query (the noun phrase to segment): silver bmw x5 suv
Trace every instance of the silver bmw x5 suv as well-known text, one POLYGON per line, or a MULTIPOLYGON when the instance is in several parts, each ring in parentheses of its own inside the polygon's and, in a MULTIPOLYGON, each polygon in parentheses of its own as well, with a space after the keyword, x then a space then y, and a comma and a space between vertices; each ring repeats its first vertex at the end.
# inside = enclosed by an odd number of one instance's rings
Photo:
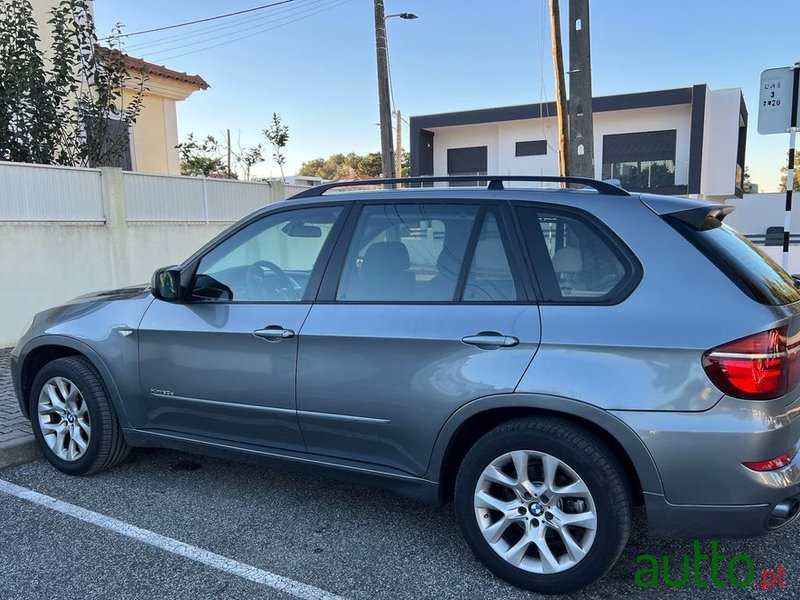
POLYGON ((131 446, 162 446, 200 452, 239 454, 320 467, 321 471, 376 483, 425 500, 453 503, 463 534, 476 555, 496 574, 515 585, 547 594, 571 591, 601 578, 618 558, 628 539, 633 506, 644 505, 652 536, 753 536, 788 525, 800 508, 800 391, 800 293, 792 277, 722 221, 731 208, 702 201, 629 193, 607 183, 590 180, 504 176, 469 178, 487 187, 440 187, 440 178, 404 180, 411 188, 331 193, 335 185, 317 187, 246 217, 177 266, 157 270, 151 285, 89 295, 39 314, 12 353, 13 378, 19 401, 49 462, 65 473, 85 476, 123 462, 131 446), (585 189, 504 187, 509 180, 581 184, 585 189))

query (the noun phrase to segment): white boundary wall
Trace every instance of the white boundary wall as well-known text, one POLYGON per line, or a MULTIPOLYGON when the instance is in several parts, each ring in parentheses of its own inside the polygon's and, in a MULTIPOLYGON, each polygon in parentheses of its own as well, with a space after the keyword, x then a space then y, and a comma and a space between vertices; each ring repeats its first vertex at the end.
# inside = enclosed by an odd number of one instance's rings
POLYGON ((265 205, 282 200, 287 192, 292 193, 305 188, 274 183, 249 183, 188 177, 156 176, 124 172, 118 169, 81 169, 0 163, 0 347, 13 345, 25 326, 35 313, 85 293, 148 282, 155 268, 181 262, 206 242, 242 217, 265 205))

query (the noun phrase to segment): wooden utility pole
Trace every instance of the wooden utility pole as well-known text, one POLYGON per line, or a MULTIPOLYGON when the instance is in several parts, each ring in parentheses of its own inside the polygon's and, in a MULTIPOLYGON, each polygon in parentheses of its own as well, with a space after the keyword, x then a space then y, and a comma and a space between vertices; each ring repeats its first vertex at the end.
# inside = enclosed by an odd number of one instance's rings
POLYGON ((570 76, 569 87, 569 133, 568 170, 570 175, 591 178, 595 178, 594 157, 591 61, 589 10, 589 0, 569 0, 569 72, 570 76))
POLYGON ((232 176, 231 146, 231 142, 230 129, 227 129, 227 169, 228 177, 232 176))
POLYGON ((550 0, 551 33, 553 61, 554 65, 559 147, 559 169, 561 177, 568 175, 568 151, 567 147, 568 123, 567 105, 561 40, 560 19, 559 0, 550 0))
POLYGON ((400 110, 395 110, 396 118, 396 146, 395 169, 395 174, 397 178, 402 177, 402 118, 400 110))
POLYGON ((374 0, 375 28, 378 86, 382 165, 383 177, 390 178, 395 173, 392 133, 389 80, 388 71, 387 40, 384 5, 383 0, 374 0))

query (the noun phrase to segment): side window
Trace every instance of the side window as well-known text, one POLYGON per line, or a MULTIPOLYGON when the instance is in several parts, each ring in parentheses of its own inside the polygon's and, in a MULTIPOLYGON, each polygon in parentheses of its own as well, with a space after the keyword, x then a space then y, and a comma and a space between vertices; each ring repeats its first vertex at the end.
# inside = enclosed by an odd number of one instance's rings
POLYGON ((198 267, 193 285, 192 299, 199 301, 250 302, 289 302, 302 300, 321 249, 341 211, 340 207, 320 207, 289 211, 265 217, 251 224, 223 242, 203 257, 198 267))
POLYGON ((453 301, 468 242, 478 210, 477 206, 461 205, 422 205, 400 204, 394 205, 364 206, 349 249, 336 298, 343 301, 407 302, 412 301, 453 301))
POLYGON ((545 300, 559 302, 603 302, 612 298, 632 280, 633 270, 629 262, 600 229, 584 219, 571 213, 531 208, 520 208, 519 213, 526 244, 537 269, 545 300))
POLYGON ((514 301, 519 299, 518 293, 496 216, 493 212, 488 212, 482 226, 468 275, 463 297, 463 301, 514 301))

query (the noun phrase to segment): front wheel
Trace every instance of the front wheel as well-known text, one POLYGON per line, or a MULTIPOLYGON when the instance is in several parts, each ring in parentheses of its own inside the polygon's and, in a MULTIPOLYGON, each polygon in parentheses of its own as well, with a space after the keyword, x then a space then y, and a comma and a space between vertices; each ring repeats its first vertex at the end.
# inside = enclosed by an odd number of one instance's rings
POLYGON ((131 450, 125 441, 113 406, 105 391, 98 374, 90 363, 83 357, 68 357, 55 360, 44 366, 35 378, 29 400, 31 424, 36 439, 46 459, 59 470, 67 474, 80 475, 94 473, 111 467, 123 461, 131 450))
POLYGON ((497 575, 514 585, 540 593, 565 593, 584 587, 601 578, 616 561, 627 542, 631 521, 631 503, 629 489, 622 470, 611 452, 591 434, 565 421, 547 418, 521 418, 506 423, 489 432, 470 449, 461 465, 456 482, 455 505, 458 520, 469 545, 478 558, 497 575))

